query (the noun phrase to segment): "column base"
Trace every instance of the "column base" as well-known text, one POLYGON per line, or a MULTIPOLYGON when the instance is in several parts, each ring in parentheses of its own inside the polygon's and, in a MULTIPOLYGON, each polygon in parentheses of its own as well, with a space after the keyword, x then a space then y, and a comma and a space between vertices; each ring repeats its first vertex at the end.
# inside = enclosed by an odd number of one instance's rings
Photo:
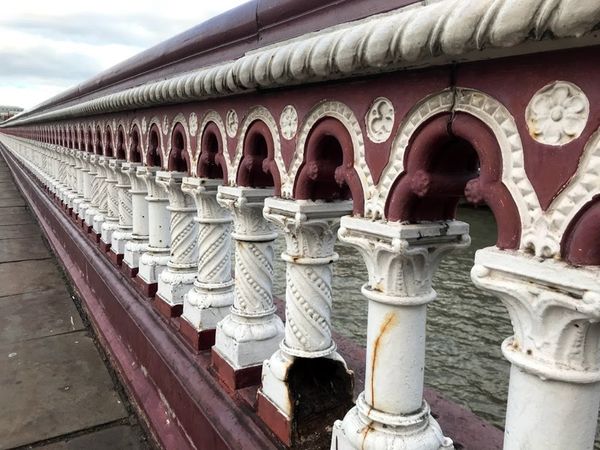
POLYGON ((112 236, 115 231, 119 229, 119 225, 117 220, 111 219, 106 219, 102 225, 101 230, 101 244, 104 244, 106 253, 110 249, 112 241, 112 236))
POLYGON ((198 352, 204 350, 209 350, 214 345, 215 337, 215 329, 210 329, 198 330, 183 317, 181 317, 179 321, 180 326, 179 331, 184 342, 190 346, 194 351, 198 352))
POLYGON ((315 448, 325 448, 330 446, 329 434, 326 428, 330 424, 343 417, 353 404, 354 373, 347 368, 346 363, 336 351, 325 357, 313 358, 298 358, 279 350, 263 363, 262 378, 262 385, 259 391, 257 413, 271 430, 288 446, 295 446, 301 443, 306 444, 306 440, 315 439, 319 441, 312 444, 315 448))
MULTIPOLYGON (((152 247, 148 247, 148 251, 142 254, 139 259, 139 266, 138 277, 147 285, 157 285, 160 275, 166 268, 170 257, 168 248, 160 249, 156 249, 152 247)), ((153 296, 156 292, 155 289, 153 296)))
POLYGON ((169 318, 178 317, 183 313, 183 303, 185 295, 193 286, 194 280, 196 276, 196 269, 193 267, 186 270, 177 270, 169 267, 160 274, 155 304, 156 309, 164 316, 169 318))
POLYGON ((95 207, 91 207, 86 210, 84 218, 85 218, 85 222, 90 228, 93 227, 94 221, 94 217, 99 213, 97 208, 95 207))
POLYGON ((124 255, 124 262, 137 274, 139 266, 139 262, 140 258, 148 249, 148 239, 139 239, 134 235, 132 240, 128 241, 125 246, 124 255))
POLYGON ((92 225, 93 231, 97 234, 101 234, 102 230, 102 225, 106 219, 106 217, 104 213, 97 213, 93 218, 93 227, 92 225))
POLYGON ((226 318, 230 312, 234 299, 232 282, 222 285, 222 290, 203 291, 196 279, 193 288, 188 291, 184 298, 182 319, 191 327, 198 332, 212 330, 213 336, 219 322, 226 318))
POLYGON ((225 357, 221 355, 216 347, 213 347, 211 354, 212 366, 221 382, 232 391, 246 387, 259 385, 261 380, 262 368, 262 364, 259 364, 242 368, 234 368, 231 364, 225 357))
POLYGON ((436 420, 431 416, 429 407, 425 401, 420 410, 410 415, 393 415, 378 411, 366 404, 363 392, 357 400, 357 405, 350 410, 343 419, 335 422, 332 433, 331 450, 378 450, 383 448, 391 450, 455 450, 452 440, 444 436, 436 420))
POLYGON ((284 335, 284 328, 282 320, 273 313, 266 316, 254 317, 241 316, 233 311, 217 324, 215 347, 234 369, 238 370, 242 368, 261 364, 278 350, 284 335))
POLYGON ((111 246, 111 251, 117 254, 124 255, 125 251, 125 247, 128 241, 132 239, 132 233, 130 228, 127 229, 119 228, 112 233, 111 246))

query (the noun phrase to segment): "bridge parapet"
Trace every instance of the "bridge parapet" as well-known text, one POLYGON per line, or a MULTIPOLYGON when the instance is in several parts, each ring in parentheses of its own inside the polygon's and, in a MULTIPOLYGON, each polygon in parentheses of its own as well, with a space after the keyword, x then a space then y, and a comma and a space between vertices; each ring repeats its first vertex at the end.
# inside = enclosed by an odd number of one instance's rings
MULTIPOLYGON (((166 331, 181 337, 191 355, 197 355, 232 396, 259 389, 249 402, 255 438, 247 448, 323 448, 324 441, 334 449, 452 449, 452 436, 434 419, 423 393, 426 309, 436 296, 432 280, 442 256, 470 244, 468 224, 455 220, 460 199, 488 205, 497 221, 497 246, 478 251, 471 275, 476 286, 499 297, 511 315, 515 333, 501 347, 512 365, 504 448, 592 448, 600 399, 598 348, 600 238, 599 216, 600 78, 600 7, 595 1, 502 1, 376 2, 376 14, 366 14, 367 1, 347 1, 322 7, 347 19, 343 24, 315 18, 318 8, 307 5, 304 14, 331 27, 317 31, 309 22, 264 46, 254 41, 234 57, 191 68, 169 40, 169 70, 151 52, 103 77, 2 123, 0 141, 8 153, 56 198, 88 237, 154 306, 166 331), (358 249, 368 267, 362 291, 369 304, 364 389, 353 404, 354 369, 337 348, 331 327, 333 246, 337 238, 358 249), (272 297, 274 241, 279 230, 286 236, 286 293, 283 325, 272 297)), ((208 420, 221 447, 235 448, 239 441, 208 420)), ((185 413, 177 409, 183 434, 197 445, 202 439, 185 425, 185 413)))

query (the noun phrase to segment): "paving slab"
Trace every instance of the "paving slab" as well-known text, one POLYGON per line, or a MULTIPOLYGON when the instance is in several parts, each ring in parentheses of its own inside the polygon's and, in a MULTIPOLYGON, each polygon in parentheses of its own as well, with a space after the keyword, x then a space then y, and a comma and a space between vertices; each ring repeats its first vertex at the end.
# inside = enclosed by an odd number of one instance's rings
POLYGON ((132 428, 121 425, 101 430, 56 443, 38 447, 37 448, 45 450, 79 450, 83 449, 90 450, 106 450, 110 449, 119 450, 135 450, 148 448, 148 444, 140 439, 140 436, 132 428))
MULTIPOLYGON (((0 247, 0 263, 21 261, 26 260, 38 260, 52 257, 45 243, 41 237, 29 237, 27 238, 18 238, 6 240, 0 247)), ((0 208, 0 215, 2 211, 0 208)))
POLYGON ((0 226, 0 240, 7 239, 22 238, 38 236, 43 235, 37 223, 29 223, 31 224, 12 225, 8 225, 0 226))
POLYGON ((20 191, 15 187, 7 187, 4 189, 0 189, 0 199, 10 198, 17 197, 22 197, 20 191))
MULTIPOLYGON (((23 197, 15 195, 7 198, 0 198, 0 208, 24 206, 26 205, 26 203, 23 197)), ((0 214, 2 213, 1 208, 0 210, 0 214)))
POLYGON ((112 422, 127 417, 126 411, 113 387, 113 383, 92 340, 84 331, 0 345, 0 412, 0 449, 7 449, 40 441, 112 422))
POLYGON ((60 287, 64 287, 65 283, 55 263, 52 259, 3 263, 0 264, 0 297, 13 295, 37 291, 42 291, 60 287))
POLYGON ((45 291, 33 292, 0 298, 0 344, 40 338, 75 331, 79 331, 85 328, 71 297, 65 286, 45 291))
POLYGON ((17 225, 30 223, 34 223, 36 222, 33 216, 27 207, 4 207, 0 212, 0 226, 5 225, 17 225))

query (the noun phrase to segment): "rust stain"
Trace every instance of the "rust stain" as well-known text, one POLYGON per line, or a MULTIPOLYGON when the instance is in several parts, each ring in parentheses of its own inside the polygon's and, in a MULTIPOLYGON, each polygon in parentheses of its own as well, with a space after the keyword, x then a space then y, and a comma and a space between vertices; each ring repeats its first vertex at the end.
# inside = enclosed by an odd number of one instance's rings
POLYGON ((377 358, 380 342, 383 336, 397 321, 396 316, 394 312, 390 311, 385 315, 384 320, 380 328, 379 333, 374 343, 371 365, 371 394, 372 408, 375 408, 375 377, 377 358))

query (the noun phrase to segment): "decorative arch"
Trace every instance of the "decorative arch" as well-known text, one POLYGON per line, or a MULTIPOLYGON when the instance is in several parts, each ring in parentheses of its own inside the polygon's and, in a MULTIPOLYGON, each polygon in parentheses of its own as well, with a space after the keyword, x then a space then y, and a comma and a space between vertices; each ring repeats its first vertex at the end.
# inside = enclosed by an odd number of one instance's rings
POLYGON ((281 153, 281 145, 277 123, 269 111, 264 106, 256 106, 249 111, 246 116, 238 131, 238 138, 234 160, 231 164, 231 170, 228 170, 229 183, 235 186, 240 168, 240 163, 244 154, 244 146, 247 136, 249 128, 256 122, 262 122, 270 134, 272 139, 272 154, 268 155, 267 159, 270 171, 274 179, 275 187, 277 192, 281 182, 282 167, 285 171, 285 165, 283 165, 283 160, 281 157, 281 166, 277 159, 277 155, 281 153))
MULTIPOLYGON (((154 128, 158 130, 158 135, 160 144, 159 146, 162 152, 161 157, 161 161, 167 161, 168 157, 168 153, 167 146, 165 140, 165 133, 163 133, 161 120, 157 116, 153 116, 147 124, 148 131, 146 138, 148 143, 150 136, 150 131, 154 128)), ((148 156, 146 154, 145 158, 148 156)))
MULTIPOLYGON (((352 110, 342 102, 336 101, 325 101, 316 105, 305 117, 298 131, 295 152, 288 172, 286 174, 282 154, 276 155, 276 161, 282 172, 282 198, 292 198, 295 183, 298 172, 304 160, 307 139, 317 123, 323 119, 329 117, 337 120, 345 127, 352 141, 354 160, 354 168, 360 180, 364 196, 372 191, 374 184, 370 171, 366 162, 364 140, 360 124, 352 110)), ((354 206, 362 210, 362 204, 354 206)))
POLYGON ((189 151, 189 137, 183 124, 179 122, 173 122, 174 124, 169 136, 169 150, 167 162, 167 169, 173 171, 179 171, 191 173, 191 161, 189 151))
POLYGON ((169 138, 170 143, 172 139, 173 133, 178 124, 184 129, 185 134, 186 148, 187 153, 188 151, 188 155, 191 159, 192 154, 191 141, 191 135, 188 124, 186 116, 182 113, 178 113, 172 120, 172 125, 170 129, 169 138))
POLYGON ((163 145, 163 135, 158 125, 156 124, 151 124, 147 134, 146 141, 147 142, 146 149, 144 156, 144 161, 147 166, 162 167, 164 166, 163 162, 165 159, 163 145))
POLYGON ((126 147, 127 151, 127 161, 134 162, 141 162, 143 159, 142 143, 142 139, 139 126, 136 120, 131 123, 131 128, 128 134, 129 135, 128 144, 126 147))
POLYGON ((226 130, 225 125, 219 114, 212 109, 205 114, 199 126, 200 134, 197 140, 197 145, 193 157, 193 168, 195 176, 201 176, 201 170, 198 169, 201 163, 201 159, 205 156, 203 148, 207 145, 207 133, 211 133, 216 137, 218 146, 220 150, 214 156, 214 160, 220 167, 223 173, 223 180, 227 181, 229 172, 231 174, 231 159, 228 151, 226 130))
POLYGON ((363 210, 364 200, 362 186, 354 167, 354 145, 350 134, 344 124, 332 117, 325 117, 317 121, 309 133, 306 141, 303 160, 295 180, 294 191, 294 198, 305 200, 323 200, 328 201, 345 200, 352 198, 355 212, 360 214, 363 210))
POLYGON ((108 157, 114 157, 114 136, 112 131, 114 128, 114 121, 112 128, 110 124, 106 125, 104 135, 104 155, 108 157))
POLYGON ((462 112, 474 117, 484 124, 494 136, 500 151, 502 172, 501 181, 508 191, 516 206, 519 217, 521 232, 521 249, 525 246, 524 236, 532 230, 534 217, 540 214, 541 208, 535 192, 525 172, 523 147, 515 121, 505 106, 489 95, 477 90, 465 88, 458 88, 454 90, 445 90, 427 97, 412 108, 403 120, 394 139, 388 162, 371 198, 366 201, 365 216, 373 219, 386 218, 386 206, 390 192, 400 176, 404 173, 405 153, 418 129, 436 116, 446 113, 462 112))

